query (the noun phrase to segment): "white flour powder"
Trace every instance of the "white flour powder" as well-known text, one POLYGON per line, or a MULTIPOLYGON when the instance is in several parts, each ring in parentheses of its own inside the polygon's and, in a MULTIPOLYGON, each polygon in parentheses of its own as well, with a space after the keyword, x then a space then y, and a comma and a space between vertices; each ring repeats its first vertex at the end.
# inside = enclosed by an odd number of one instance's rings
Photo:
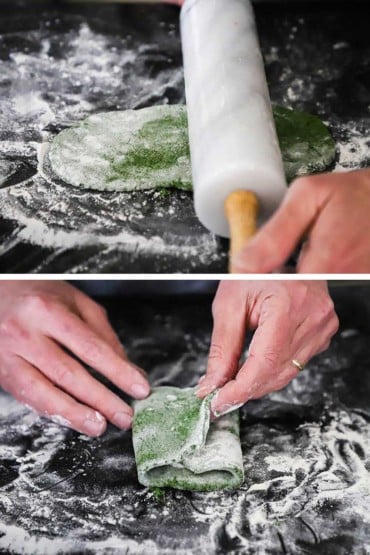
MULTIPOLYGON (((31 37, 40 47, 27 52, 12 51, 9 60, 0 60, 0 78, 12 82, 9 97, 3 100, 0 111, 0 128, 6 130, 6 135, 0 136, 0 183, 17 170, 19 159, 28 160, 30 165, 35 167, 42 157, 45 144, 55 135, 55 131, 71 125, 96 111, 131 108, 166 101, 167 90, 182 90, 183 69, 166 68, 150 76, 147 70, 148 59, 158 56, 155 43, 135 44, 130 37, 102 36, 84 23, 63 36, 64 55, 56 57, 53 53, 56 36, 35 30, 31 37)), ((176 219, 179 201, 191 203, 188 196, 175 200, 170 197, 156 215, 159 224, 147 234, 144 221, 139 225, 146 208, 156 202, 152 192, 124 209, 124 197, 99 195, 88 191, 75 192, 71 187, 51 181, 49 176, 41 175, 39 163, 37 174, 23 183, 0 190, 0 214, 19 223, 21 231, 2 245, 2 253, 14 247, 20 239, 60 250, 98 244, 107 247, 101 256, 109 256, 110 251, 121 249, 126 252, 165 254, 189 259, 189 269, 200 258, 203 262, 220 258, 215 238, 199 226, 199 233, 184 238, 183 225, 179 225, 178 232, 169 230, 166 221, 176 219)), ((369 159, 369 134, 360 129, 355 121, 338 122, 328 120, 328 125, 333 128, 338 145, 337 172, 363 166, 369 159)), ((296 104, 313 94, 314 83, 309 76, 294 75, 294 69, 287 64, 280 77, 281 85, 287 84, 284 97, 277 100, 288 106, 296 104)), ((265 54, 266 62, 271 63, 282 55, 281 47, 273 46, 265 54)), ((174 25, 162 22, 159 26, 161 33, 174 34, 174 25)), ((288 43, 294 45, 295 29, 288 43)), ((76 272, 85 268, 83 264, 75 267, 76 272)))

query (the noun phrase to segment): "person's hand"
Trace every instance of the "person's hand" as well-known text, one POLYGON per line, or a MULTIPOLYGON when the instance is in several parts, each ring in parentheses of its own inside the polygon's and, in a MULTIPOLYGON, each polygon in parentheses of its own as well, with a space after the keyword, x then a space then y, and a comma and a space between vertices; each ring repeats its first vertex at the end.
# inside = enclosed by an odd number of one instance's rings
POLYGON ((70 353, 105 376, 119 388, 136 398, 145 398, 149 393, 150 388, 140 369, 128 361, 120 342, 110 325, 103 308, 81 292, 63 281, 2 281, 0 285, 0 386, 20 401, 31 407, 41 414, 53 418, 78 431, 91 436, 99 436, 105 431, 108 420, 120 428, 125 429, 131 427, 132 409, 117 396, 95 379, 70 353))
POLYGON ((290 187, 282 204, 272 217, 248 243, 242 251, 233 260, 234 273, 267 273, 280 269, 295 249, 301 240, 305 239, 300 255, 297 270, 301 273, 370 273, 370 169, 352 172, 325 174, 299 178, 290 187))
POLYGON ((199 381, 198 396, 203 398, 217 388, 221 388, 212 402, 212 410, 215 415, 226 413, 247 402, 283 388, 300 372, 292 361, 296 360, 303 366, 315 355, 328 348, 331 339, 338 329, 338 320, 325 282, 317 281, 222 281, 220 285, 213 304, 214 325, 206 375, 199 381), (240 366, 239 362, 244 344, 246 329, 256 330, 249 348, 248 359, 240 366))

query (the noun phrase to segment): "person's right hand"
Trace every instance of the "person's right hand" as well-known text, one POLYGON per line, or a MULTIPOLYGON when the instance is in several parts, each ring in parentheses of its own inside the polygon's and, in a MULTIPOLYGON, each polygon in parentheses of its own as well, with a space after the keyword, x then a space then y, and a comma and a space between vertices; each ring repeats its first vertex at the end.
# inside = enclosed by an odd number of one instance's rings
POLYGON ((61 281, 1 281, 0 286, 0 386, 16 398, 42 415, 53 418, 78 431, 91 436, 99 436, 106 430, 107 420, 124 430, 131 426, 133 410, 129 406, 92 376, 84 367, 83 362, 101 373, 122 390, 137 399, 145 398, 150 392, 149 384, 138 367, 128 361, 120 342, 110 325, 103 308, 73 286, 61 281), (83 363, 78 362, 70 353, 79 359, 83 363))
POLYGON ((338 329, 338 319, 325 282, 312 280, 308 281, 253 280, 235 281, 226 280, 220 283, 213 305, 214 326, 206 375, 199 381, 198 397, 203 398, 215 390, 220 389, 210 405, 215 416, 225 414, 252 399, 257 399, 283 388, 299 374, 296 363, 305 366, 312 357, 328 348, 331 339, 338 329), (246 361, 240 364, 246 329, 256 330, 250 344, 246 361))
POLYGON ((292 183, 281 205, 270 219, 234 258, 233 263, 234 273, 267 273, 279 270, 293 252, 302 239, 304 240, 296 270, 301 274, 316 273, 370 273, 370 169, 341 173, 321 174, 302 177, 292 183))

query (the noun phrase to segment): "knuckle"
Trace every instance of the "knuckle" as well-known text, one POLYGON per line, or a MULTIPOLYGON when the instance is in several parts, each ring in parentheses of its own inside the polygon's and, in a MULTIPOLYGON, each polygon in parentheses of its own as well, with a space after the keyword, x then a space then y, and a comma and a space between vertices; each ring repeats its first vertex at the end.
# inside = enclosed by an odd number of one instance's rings
POLYGON ((324 339, 325 340, 327 340, 329 344, 330 344, 333 337, 337 332, 339 328, 339 321, 337 317, 332 319, 325 330, 324 339))
POLYGON ((324 309, 325 311, 330 317, 331 315, 336 316, 333 300, 329 297, 325 300, 324 309))
POLYGON ((334 313, 332 321, 332 335, 335 335, 338 331, 340 326, 340 322, 338 317, 336 313, 334 313))
POLYGON ((49 294, 43 293, 39 293, 35 294, 30 294, 23 297, 23 301, 25 308, 34 314, 37 313, 50 312, 54 308, 57 303, 57 297, 49 294))
POLYGON ((334 308, 334 304, 331 298, 327 298, 322 304, 318 312, 320 319, 324 321, 328 321, 332 323, 334 327, 340 324, 334 308))
POLYGON ((99 304, 95 304, 95 309, 98 314, 103 317, 108 318, 108 313, 106 309, 106 308, 99 304))
POLYGON ((104 349, 100 343, 96 339, 92 338, 90 339, 85 339, 82 347, 83 351, 83 355, 85 360, 88 364, 92 365, 102 358, 104 354, 104 349))
POLYGON ((61 385, 65 385, 69 384, 74 381, 76 377, 76 373, 75 372, 72 368, 65 364, 61 364, 56 366, 54 370, 54 374, 53 378, 56 383, 61 385))
POLYGON ((9 339, 16 339, 16 340, 28 338, 29 334, 27 331, 18 319, 18 318, 9 316, 11 317, 4 318, 0 325, 0 334, 9 339))
POLYGON ((233 374, 238 365, 239 361, 239 356, 235 354, 228 353, 226 354, 223 346, 219 344, 212 343, 210 349, 208 358, 209 362, 207 374, 213 374, 215 373, 220 374, 219 385, 223 385, 227 381, 227 377, 233 374))
POLYGON ((214 343, 211 343, 210 349, 209 352, 209 357, 207 357, 211 360, 223 360, 224 358, 224 350, 222 345, 214 343))
POLYGON ((100 304, 88 298, 87 303, 88 304, 85 303, 86 308, 93 314, 97 317, 102 318, 107 318, 107 310, 100 304))
POLYGON ((16 398, 17 398, 23 402, 30 402, 32 403, 38 400, 39 394, 39 384, 37 378, 28 378, 19 384, 21 386, 17 390, 16 398))
POLYGON ((265 367, 269 374, 274 375, 279 371, 279 356, 280 356, 279 352, 278 352, 274 350, 268 350, 263 353, 264 363, 265 367))

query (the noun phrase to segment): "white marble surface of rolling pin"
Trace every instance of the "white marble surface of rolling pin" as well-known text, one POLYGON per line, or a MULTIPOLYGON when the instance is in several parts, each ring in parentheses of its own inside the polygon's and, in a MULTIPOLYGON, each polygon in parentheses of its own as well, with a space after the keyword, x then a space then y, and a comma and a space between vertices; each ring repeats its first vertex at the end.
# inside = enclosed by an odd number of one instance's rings
POLYGON ((249 0, 185 0, 181 14, 181 28, 184 62, 194 189, 195 208, 200 221, 214 233, 225 237, 229 237, 229 228, 224 212, 224 202, 231 192, 241 189, 253 191, 258 196, 261 206, 261 222, 271 215, 280 202, 286 190, 286 183, 281 155, 271 109, 271 105, 252 7, 249 0))

